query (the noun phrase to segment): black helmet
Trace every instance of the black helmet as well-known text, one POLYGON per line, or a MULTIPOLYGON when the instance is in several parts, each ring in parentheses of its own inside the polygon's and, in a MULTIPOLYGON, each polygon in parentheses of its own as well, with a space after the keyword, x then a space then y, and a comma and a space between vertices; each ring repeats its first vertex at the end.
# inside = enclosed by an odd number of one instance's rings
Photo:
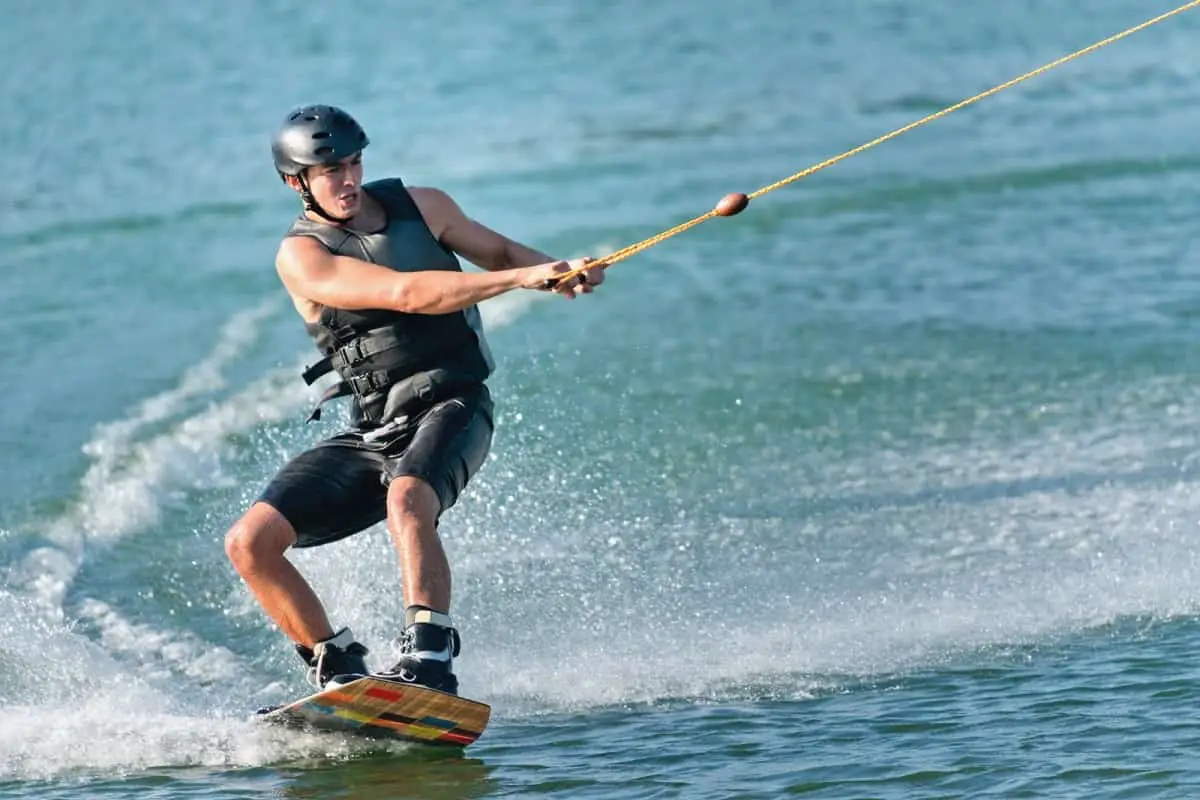
POLYGON ((327 105, 310 105, 297 108, 290 112, 271 143, 275 167, 281 175, 300 175, 306 167, 337 162, 364 149, 370 141, 361 127, 346 111, 327 105))

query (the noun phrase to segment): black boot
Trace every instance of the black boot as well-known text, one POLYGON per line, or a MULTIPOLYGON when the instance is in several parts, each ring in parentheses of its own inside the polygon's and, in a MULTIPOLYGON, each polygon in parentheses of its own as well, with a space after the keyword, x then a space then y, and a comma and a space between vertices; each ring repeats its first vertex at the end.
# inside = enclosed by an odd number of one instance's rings
POLYGON ((368 670, 364 658, 369 649, 355 640, 350 628, 344 628, 333 636, 317 642, 311 649, 301 645, 294 646, 297 652, 309 666, 308 677, 309 683, 319 690, 343 685, 368 674, 368 670))
POLYGON ((431 621, 413 622, 407 626, 399 641, 400 658, 391 668, 376 675, 383 679, 415 684, 457 695, 458 682, 452 668, 452 659, 459 654, 460 644, 458 633, 450 624, 449 615, 424 610, 415 617, 431 621))

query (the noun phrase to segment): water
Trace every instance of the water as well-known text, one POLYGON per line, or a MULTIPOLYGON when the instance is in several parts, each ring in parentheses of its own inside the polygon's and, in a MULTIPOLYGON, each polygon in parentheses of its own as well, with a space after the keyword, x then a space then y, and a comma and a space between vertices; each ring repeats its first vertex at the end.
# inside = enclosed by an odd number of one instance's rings
MULTIPOLYGON (((1152 16, 1170 4, 1033 2, 937 6, 877 0, 799 9, 791 4, 340 3, 76 4, 11 0, 0 36, 6 178, 0 185, 0 348, 10 376, 0 414, 5 468, 0 493, 0 798, 770 797, 1186 797, 1197 793, 1200 597, 1197 337, 1200 254, 1194 247, 1199 16, 1190 12, 757 200, 743 216, 708 223, 614 267, 602 292, 573 304, 515 293, 484 305, 496 356, 499 427, 491 459, 442 528, 455 571, 463 691, 495 707, 487 735, 461 755, 263 729, 246 712, 304 690, 298 663, 223 560, 222 534, 280 464, 338 423, 301 424, 313 396, 297 378, 312 352, 269 264, 296 205, 268 162, 268 133, 292 104, 333 101, 368 127, 367 174, 441 186, 485 224, 564 257, 609 252, 704 211, 728 191, 752 190, 1152 16)), ((296 556, 339 622, 352 625, 382 663, 399 617, 398 573, 383 530, 296 556)))

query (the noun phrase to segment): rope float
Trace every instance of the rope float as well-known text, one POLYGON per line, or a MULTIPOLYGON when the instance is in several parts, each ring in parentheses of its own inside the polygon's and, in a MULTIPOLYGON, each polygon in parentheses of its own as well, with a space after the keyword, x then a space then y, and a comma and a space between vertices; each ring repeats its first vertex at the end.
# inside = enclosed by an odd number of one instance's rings
POLYGON ((709 211, 648 238, 630 245, 606 256, 591 260, 585 267, 561 273, 548 288, 577 278, 584 272, 597 267, 606 269, 610 266, 715 217, 729 217, 737 215, 747 208, 751 200, 808 176, 907 132, 1090 53, 1200 5, 1200 0, 1190 2, 1046 64, 851 149, 749 193, 733 192, 726 195, 709 211))

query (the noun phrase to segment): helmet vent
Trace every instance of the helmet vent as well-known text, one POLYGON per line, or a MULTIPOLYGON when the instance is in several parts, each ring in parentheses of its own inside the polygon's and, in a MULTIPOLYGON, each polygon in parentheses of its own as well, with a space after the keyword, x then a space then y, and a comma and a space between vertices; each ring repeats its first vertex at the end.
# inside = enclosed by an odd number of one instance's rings
POLYGON ((346 112, 336 107, 323 105, 307 105, 294 108, 290 111, 286 121, 274 137, 271 146, 277 171, 285 175, 300 175, 306 167, 322 164, 331 164, 350 155, 361 152, 369 143, 368 137, 359 124, 346 112))

